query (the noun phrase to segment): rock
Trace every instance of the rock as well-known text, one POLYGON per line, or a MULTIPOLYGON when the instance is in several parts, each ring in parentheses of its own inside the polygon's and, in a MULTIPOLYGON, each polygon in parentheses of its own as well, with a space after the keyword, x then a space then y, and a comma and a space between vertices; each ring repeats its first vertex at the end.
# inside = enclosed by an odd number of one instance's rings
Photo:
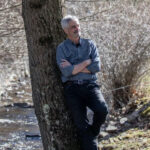
POLYGON ((115 125, 117 123, 113 121, 110 121, 109 124, 111 125, 115 125))
POLYGON ((31 105, 26 104, 28 103, 15 103, 12 105, 17 107, 24 108, 33 108, 33 106, 31 105))
POLYGON ((107 137, 105 136, 109 136, 109 133, 103 131, 101 132, 100 133, 99 137, 102 138, 107 137))
POLYGON ((118 129, 118 128, 112 125, 109 125, 106 129, 106 131, 112 133, 112 132, 116 132, 118 129))
POLYGON ((10 107, 14 107, 27 108, 33 108, 35 107, 26 103, 14 103, 12 104, 4 106, 7 108, 10 107))
POLYGON ((99 150, 114 150, 115 148, 115 147, 111 145, 109 146, 105 146, 99 150))
POLYGON ((120 119, 120 123, 121 125, 127 122, 129 120, 125 117, 120 119))
POLYGON ((26 140, 40 140, 41 138, 42 137, 38 134, 26 134, 28 135, 24 135, 26 136, 26 140))

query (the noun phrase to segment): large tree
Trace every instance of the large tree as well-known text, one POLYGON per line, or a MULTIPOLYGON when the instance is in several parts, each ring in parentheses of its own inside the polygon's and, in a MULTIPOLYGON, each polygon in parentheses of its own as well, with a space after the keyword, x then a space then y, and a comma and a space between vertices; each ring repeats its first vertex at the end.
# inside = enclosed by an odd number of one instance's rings
POLYGON ((65 37, 60 25, 60 21, 62 16, 61 9, 61 4, 59 0, 22 0, 22 13, 25 27, 29 58, 29 63, 31 79, 33 100, 35 109, 35 113, 37 117, 43 142, 44 150, 79 150, 78 145, 76 139, 74 135, 74 128, 71 121, 64 103, 63 90, 60 79, 59 72, 57 68, 55 57, 56 53, 56 47, 65 37))

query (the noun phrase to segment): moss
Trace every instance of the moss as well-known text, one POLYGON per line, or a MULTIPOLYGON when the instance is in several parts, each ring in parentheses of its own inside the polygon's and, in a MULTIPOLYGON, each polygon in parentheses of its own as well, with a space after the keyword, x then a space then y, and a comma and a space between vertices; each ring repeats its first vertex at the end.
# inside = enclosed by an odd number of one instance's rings
POLYGON ((142 112, 142 116, 147 117, 149 117, 150 115, 150 107, 149 107, 142 112))
POLYGON ((100 146, 102 150, 110 150, 108 149, 115 150, 149 150, 150 148, 150 130, 143 130, 136 128, 132 129, 131 129, 125 132, 121 133, 117 136, 116 137, 112 137, 108 140, 103 140, 100 142, 100 146))
POLYGON ((52 146, 48 146, 48 150, 57 150, 52 146))
POLYGON ((50 110, 50 108, 48 104, 44 104, 43 106, 43 110, 44 114, 48 114, 50 110))
POLYGON ((43 111, 45 116, 45 120, 48 126, 50 125, 50 121, 49 116, 50 108, 48 104, 44 104, 43 107, 43 111))

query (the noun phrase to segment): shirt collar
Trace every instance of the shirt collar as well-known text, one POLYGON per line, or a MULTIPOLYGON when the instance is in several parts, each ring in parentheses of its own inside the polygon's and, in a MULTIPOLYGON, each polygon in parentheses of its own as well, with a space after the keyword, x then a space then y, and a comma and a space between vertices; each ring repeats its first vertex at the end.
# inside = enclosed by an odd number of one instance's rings
POLYGON ((70 39, 67 39, 68 42, 73 45, 75 46, 79 45, 78 46, 81 46, 82 42, 82 38, 80 36, 79 43, 78 45, 77 43, 77 45, 73 43, 70 39))

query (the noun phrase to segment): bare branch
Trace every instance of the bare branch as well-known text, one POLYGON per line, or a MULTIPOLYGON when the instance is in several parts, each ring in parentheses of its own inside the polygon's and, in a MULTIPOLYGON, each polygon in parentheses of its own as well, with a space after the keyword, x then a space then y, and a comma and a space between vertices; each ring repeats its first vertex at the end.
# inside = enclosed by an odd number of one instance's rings
POLYGON ((24 30, 24 26, 23 28, 18 28, 20 27, 16 28, 0 28, 0 30, 12 30, 10 31, 15 30, 24 30))
POLYGON ((17 30, 12 31, 14 30, 10 30, 10 33, 5 33, 7 34, 0 33, 0 37, 7 36, 15 33, 19 31, 21 29, 15 29, 17 30))
MULTIPOLYGON (((109 90, 105 92, 101 92, 104 94, 104 93, 108 93, 120 90, 130 87, 139 86, 140 83, 136 83, 138 84, 132 84, 124 86, 123 86, 109 90)), ((142 86, 146 86, 144 87, 149 86, 150 86, 150 83, 145 84, 142 86)))
POLYGON ((79 18, 80 21, 85 19, 88 18, 93 17, 101 13, 106 12, 110 10, 112 10, 110 9, 112 8, 108 9, 94 13, 92 15, 83 17, 84 18, 79 18))
POLYGON ((0 35, 0 38, 9 38, 7 37, 16 38, 22 38, 24 36, 11 36, 7 35, 9 36, 5 35, 7 36, 4 35, 0 35))
POLYGON ((3 11, 17 7, 21 6, 23 4, 21 3, 7 8, 1 9, 0 8, 0 12, 3 11))

